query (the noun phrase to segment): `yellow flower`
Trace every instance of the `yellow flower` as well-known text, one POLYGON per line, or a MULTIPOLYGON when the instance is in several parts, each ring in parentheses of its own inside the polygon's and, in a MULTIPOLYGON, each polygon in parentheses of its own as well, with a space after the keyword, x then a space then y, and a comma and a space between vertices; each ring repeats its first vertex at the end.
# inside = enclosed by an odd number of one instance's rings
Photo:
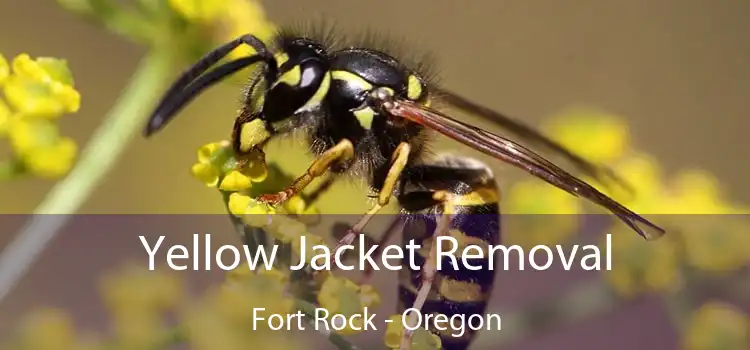
POLYGON ((275 224, 270 231, 276 239, 285 244, 289 244, 295 240, 299 242, 299 238, 307 233, 307 228, 304 223, 291 219, 285 216, 281 216, 280 218, 275 218, 274 222, 275 224))
POLYGON ((110 275, 106 276, 102 283, 102 289, 105 301, 111 311, 116 315, 140 315, 144 317, 177 306, 184 297, 181 282, 174 274, 167 272, 167 267, 156 267, 155 271, 150 271, 142 267, 127 265, 110 275))
MULTIPOLYGON (((326 309, 332 314, 341 314, 347 317, 357 314, 361 314, 365 309, 375 309, 380 303, 380 297, 372 286, 359 286, 346 278, 330 275, 323 283, 317 297, 320 306, 326 309)), ((357 333, 363 328, 364 322, 363 318, 355 318, 345 326, 346 328, 337 332, 344 335, 357 333)))
POLYGON ((711 350, 715 349, 732 350, 746 350, 750 344, 750 318, 739 309, 722 302, 707 302, 692 314, 685 335, 684 341, 687 350, 711 350))
POLYGON ((623 177, 633 189, 634 193, 630 194, 624 192, 622 188, 618 186, 614 186, 601 190, 639 214, 664 214, 669 212, 664 183, 662 180, 663 175, 656 159, 646 154, 635 152, 620 161, 613 167, 613 171, 623 177))
POLYGON ((226 0, 169 0, 170 7, 187 20, 197 22, 207 23, 215 20, 225 13, 226 7, 226 0))
POLYGON ((291 214, 301 214, 305 212, 306 208, 306 204, 304 200, 299 196, 295 196, 290 198, 285 202, 283 204, 284 209, 291 214))
POLYGON ((41 119, 36 120, 28 119, 22 119, 12 122, 9 132, 11 146, 16 154, 24 163, 28 170, 39 176, 46 177, 58 177, 67 173, 72 166, 77 152, 77 146, 72 139, 60 136, 57 127, 49 121, 41 119))
POLYGON ((219 170, 213 166, 209 163, 200 162, 192 165, 191 169, 191 173, 194 177, 200 181, 205 183, 209 187, 216 187, 219 177, 219 170))
MULTIPOLYGON (((413 331, 410 348, 414 350, 435 350, 442 349, 442 341, 438 336, 422 328, 420 328, 413 331)), ((390 349, 400 349, 400 344, 406 330, 401 315, 392 315, 386 329, 384 343, 390 349)))
POLYGON ((221 190, 228 191, 239 191, 247 189, 251 187, 251 179, 247 176, 238 171, 234 170, 226 174, 223 179, 219 187, 221 190))
POLYGON ((622 118, 605 112, 585 109, 571 109, 551 118, 545 128, 550 135, 563 145, 575 151, 585 159, 598 163, 610 163, 624 154, 628 147, 630 140, 628 125, 622 118))
POLYGON ((73 324, 73 320, 65 313, 59 310, 53 309, 36 310, 25 319, 22 325, 21 334, 21 341, 24 349, 35 350, 64 350, 73 348, 76 343, 76 331, 73 324))
POLYGON ((211 162, 214 157, 220 154, 219 151, 230 147, 230 142, 226 141, 219 142, 212 142, 199 147, 197 154, 198 161, 202 163, 205 162, 211 162))
MULTIPOLYGON (((265 11, 259 1, 255 0, 226 0, 226 9, 219 33, 220 41, 226 41, 227 38, 232 39, 248 33, 251 33, 267 44, 270 44, 271 39, 275 34, 277 30, 275 26, 267 19, 265 11)), ((230 53, 230 58, 237 58, 246 56, 255 53, 252 49, 246 45, 242 45, 230 53)))
POLYGON ((260 152, 243 157, 242 161, 238 161, 234 156, 232 151, 231 144, 227 141, 209 143, 202 146, 198 149, 197 154, 198 161, 191 166, 191 174, 209 187, 214 187, 218 186, 222 190, 231 192, 245 190, 251 187, 253 182, 262 182, 267 176, 267 171, 263 156, 260 152), (218 179, 223 177, 222 183, 218 185, 218 179))
POLYGON ((697 215, 688 217, 682 217, 677 219, 681 229, 677 232, 683 240, 686 258, 688 264, 698 269, 709 272, 717 272, 730 271, 747 265, 750 261, 750 222, 744 216, 730 215, 697 215))
POLYGON ((1 54, 0 55, 0 85, 2 85, 7 77, 10 75, 10 70, 9 65, 5 57, 1 54))
POLYGON ((56 118, 63 114, 77 112, 80 107, 80 94, 74 89, 72 77, 65 61, 44 57, 33 60, 26 54, 21 54, 15 58, 12 64, 14 73, 4 82, 4 92, 9 103, 20 113, 31 116, 50 118, 56 118))
POLYGON ((0 137, 6 135, 11 123, 14 118, 13 113, 4 100, 0 99, 0 137))
POLYGON ((58 178, 68 173, 74 164, 77 152, 77 146, 73 139, 66 137, 61 137, 55 145, 40 148, 27 155, 24 161, 27 169, 32 173, 43 178, 58 178))
POLYGON ((699 170, 690 170, 681 172, 673 181, 670 189, 672 193, 670 205, 670 214, 729 214, 731 211, 722 199, 718 182, 714 176, 706 172, 699 170))
POLYGON ((612 267, 610 271, 606 271, 606 279, 617 293, 627 297, 631 297, 644 292, 659 292, 669 290, 677 285, 680 281, 678 251, 673 241, 665 237, 659 240, 647 241, 623 226, 618 226, 611 235, 612 267))
POLYGON ((576 231, 581 210, 580 200, 564 191, 543 182, 535 180, 520 181, 513 185, 508 192, 503 209, 507 216, 503 234, 508 244, 517 244, 524 247, 531 247, 541 244, 550 244, 559 243, 573 235, 576 231))

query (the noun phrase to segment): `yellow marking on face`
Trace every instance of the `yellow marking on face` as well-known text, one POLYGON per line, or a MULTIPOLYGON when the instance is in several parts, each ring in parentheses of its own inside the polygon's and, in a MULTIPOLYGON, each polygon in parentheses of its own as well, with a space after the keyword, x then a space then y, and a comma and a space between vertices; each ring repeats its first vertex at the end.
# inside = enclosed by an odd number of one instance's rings
POLYGON ((267 140, 271 136, 265 126, 264 122, 260 119, 256 119, 247 123, 246 123, 241 127, 239 139, 240 141, 240 150, 244 151, 248 151, 259 144, 267 140))
POLYGON ((313 96, 306 102, 304 106, 299 109, 301 110, 305 110, 316 105, 320 104, 327 94, 330 88, 330 83, 331 79, 330 74, 325 74, 323 80, 313 96))
POLYGON ((408 78, 407 89, 407 97, 411 100, 417 100, 421 97, 423 92, 422 85, 421 81, 414 75, 410 75, 408 78))
POLYGON ((467 194, 457 195, 453 197, 452 202, 455 205, 467 206, 471 206, 495 203, 499 202, 499 195, 497 190, 493 188, 480 188, 467 194))
POLYGON ((367 108, 360 109, 353 112, 359 123, 363 128, 367 130, 371 129, 374 118, 377 113, 369 107, 365 107, 367 108))
POLYGON ((277 62, 277 66, 281 66, 282 65, 289 60, 289 57, 287 53, 283 52, 279 52, 275 54, 274 53, 274 58, 275 58, 277 62))
POLYGON ((275 85, 280 84, 278 83, 283 83, 290 86, 296 86, 300 84, 301 78, 301 67, 298 65, 296 65, 291 69, 285 72, 280 76, 274 84, 275 85))
POLYGON ((363 78, 353 73, 346 71, 336 70, 331 72, 333 80, 340 80, 359 85, 360 89, 365 90, 369 90, 373 89, 373 85, 368 82, 363 78))

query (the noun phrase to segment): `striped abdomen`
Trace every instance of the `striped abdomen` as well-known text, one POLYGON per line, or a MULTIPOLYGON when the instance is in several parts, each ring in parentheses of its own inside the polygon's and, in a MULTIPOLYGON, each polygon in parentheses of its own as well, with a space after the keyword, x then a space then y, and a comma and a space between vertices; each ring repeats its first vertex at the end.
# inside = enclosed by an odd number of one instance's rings
MULTIPOLYGON (((454 213, 447 233, 458 246, 454 254, 456 261, 446 256, 442 256, 440 269, 436 273, 430 293, 422 309, 422 315, 442 314, 450 318, 455 315, 463 315, 463 320, 468 320, 470 315, 484 315, 494 282, 494 269, 489 267, 488 246, 500 244, 499 192, 490 170, 477 161, 456 157, 442 157, 427 165, 422 165, 412 168, 403 176, 402 191, 399 196, 405 222, 403 238, 404 246, 412 240, 422 248, 415 256, 415 265, 422 266, 427 258, 434 240, 435 230, 446 205, 431 198, 435 192, 444 191, 453 195, 452 208, 454 213), (469 245, 474 245, 485 253, 482 258, 466 259, 469 266, 482 266, 477 270, 468 269, 461 257, 461 252, 469 245)), ((410 269, 409 262, 405 259, 399 282, 399 313, 413 306, 422 278, 421 273, 410 269)), ((475 335, 467 326, 464 334, 458 337, 452 336, 453 330, 440 331, 433 328, 433 332, 441 337, 444 349, 466 349, 475 335)), ((453 241, 442 241, 442 252, 450 251, 453 247, 453 241)), ((470 249, 469 254, 474 257, 478 253, 476 249, 470 249)))

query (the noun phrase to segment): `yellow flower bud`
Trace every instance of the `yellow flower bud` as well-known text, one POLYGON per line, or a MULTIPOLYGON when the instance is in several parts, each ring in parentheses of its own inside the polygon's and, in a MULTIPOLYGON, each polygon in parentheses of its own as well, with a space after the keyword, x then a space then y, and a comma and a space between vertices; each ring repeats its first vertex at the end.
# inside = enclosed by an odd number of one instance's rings
POLYGON ((294 220, 283 220, 283 223, 280 224, 272 230, 274 237, 284 244, 288 244, 294 240, 298 240, 302 235, 306 234, 307 230, 306 226, 302 223, 294 220))
POLYGON ((14 75, 5 82, 4 90, 9 103, 15 107, 21 114, 51 118, 55 118, 64 113, 76 112, 80 107, 80 95, 73 87, 73 78, 65 60, 42 57, 32 60, 28 54, 20 54, 12 62, 14 75))
POLYGON ((197 157, 199 162, 210 162, 214 154, 220 149, 224 147, 229 146, 223 142, 213 142, 204 145, 199 148, 197 152, 197 157))
POLYGON ((214 187, 217 185, 219 174, 218 169, 208 163, 195 163, 191 168, 191 174, 199 180, 203 182, 210 187, 214 187))
POLYGON ((77 145, 73 139, 65 137, 60 139, 54 146, 45 147, 41 147, 28 154, 24 157, 24 161, 28 169, 37 176, 45 178, 56 178, 65 175, 72 168, 77 152, 77 145))
POLYGON ((748 344, 750 344, 750 317, 739 309, 731 305, 721 302, 708 302, 695 311, 691 317, 689 323, 688 328, 685 333, 685 349, 690 350, 731 349, 747 349, 748 344))
POLYGON ((34 312, 25 319, 23 325, 21 335, 27 349, 48 349, 55 350, 70 349, 74 347, 76 334, 73 322, 69 315, 61 311, 53 309, 42 309, 34 312))
POLYGON ((226 272, 226 277, 227 281, 231 282, 235 282, 246 281, 253 276, 253 272, 245 266, 240 266, 236 268, 226 272))
POLYGON ((267 280, 277 284, 279 289, 283 289, 285 285, 289 282, 289 275, 277 269, 271 268, 273 269, 262 269, 257 272, 257 276, 262 278, 266 278, 267 280))
POLYGON ((247 189, 251 187, 251 183, 250 178, 246 176, 238 171, 230 171, 223 179, 219 187, 221 190, 228 191, 238 191, 247 189))
POLYGON ((10 75, 10 70, 9 65, 5 57, 1 54, 0 55, 0 85, 2 85, 7 77, 10 75))
POLYGON ((7 79, 4 85, 4 89, 5 95, 9 103, 20 113, 31 116, 54 119, 65 113, 69 113, 76 112, 80 106, 80 97, 79 93, 71 88, 55 82, 45 82, 22 76, 14 75, 7 79))
POLYGON ((231 214, 239 216, 246 214, 251 204, 252 200, 249 196, 238 193, 232 193, 229 198, 228 204, 228 208, 231 214))
POLYGON ((12 119, 13 113, 4 100, 0 99, 0 136, 6 135, 10 127, 12 119))
POLYGON ((295 196, 290 198, 283 204, 284 208, 288 213, 293 214, 302 214, 306 208, 306 204, 304 200, 299 196, 295 196))
POLYGON ((225 0, 169 0, 169 4, 172 9, 186 19, 190 21, 205 23, 211 22, 220 16, 225 14, 226 8, 225 0))
POLYGON ((55 145, 58 141, 60 136, 57 126, 49 121, 43 120, 20 119, 12 122, 10 126, 9 135, 10 144, 16 154, 23 156, 41 147, 49 147, 55 145))
MULTIPOLYGON (((226 0, 228 10, 225 15, 224 22, 225 29, 222 34, 228 37, 234 38, 247 33, 252 33, 264 42, 268 43, 276 31, 275 26, 267 20, 265 12, 259 1, 233 0, 226 0)), ((246 45, 241 45, 230 53, 230 58, 240 58, 254 53, 253 49, 246 45)))

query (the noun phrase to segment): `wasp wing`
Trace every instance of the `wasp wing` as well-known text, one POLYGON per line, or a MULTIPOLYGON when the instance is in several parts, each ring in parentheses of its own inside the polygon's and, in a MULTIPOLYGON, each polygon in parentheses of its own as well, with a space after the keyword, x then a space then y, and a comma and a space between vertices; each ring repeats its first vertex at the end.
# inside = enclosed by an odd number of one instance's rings
POLYGON ((570 150, 531 127, 519 121, 488 108, 473 102, 453 92, 437 87, 432 87, 440 97, 440 101, 444 102, 451 106, 497 124, 524 140, 538 144, 566 158, 587 175, 601 182, 606 184, 605 178, 609 178, 632 194, 634 192, 631 186, 611 169, 597 165, 584 159, 570 150))
POLYGON ((545 181, 576 196, 583 197, 606 208, 646 239, 654 239, 663 235, 665 231, 622 205, 585 182, 572 175, 536 153, 517 143, 510 140, 467 124, 450 117, 438 111, 407 100, 393 100, 388 103, 382 104, 386 111, 393 115, 424 126, 500 160, 504 161, 524 170, 545 181), (645 225, 649 232, 643 229, 640 224, 645 225))

